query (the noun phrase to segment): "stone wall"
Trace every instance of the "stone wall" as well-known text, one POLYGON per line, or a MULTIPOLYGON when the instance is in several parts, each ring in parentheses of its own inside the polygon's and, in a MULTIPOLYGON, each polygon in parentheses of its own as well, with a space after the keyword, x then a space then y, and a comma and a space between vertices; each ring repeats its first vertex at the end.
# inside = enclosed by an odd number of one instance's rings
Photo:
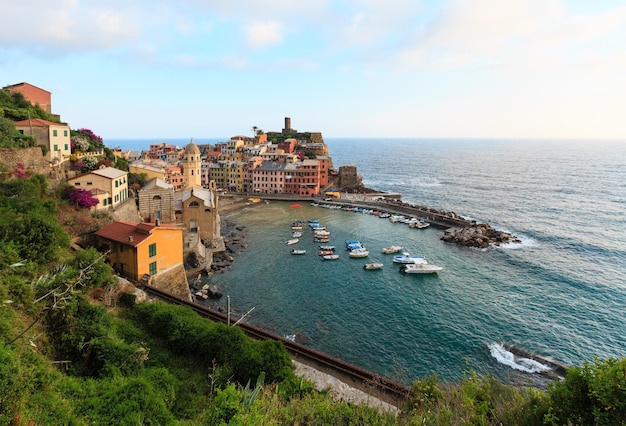
POLYGON ((182 264, 158 274, 150 278, 150 285, 168 293, 186 300, 192 301, 191 295, 184 266, 182 264))
POLYGON ((23 164, 26 172, 30 174, 40 174, 47 176, 51 170, 50 164, 44 158, 41 147, 33 147, 29 148, 0 148, 0 161, 10 170, 15 169, 17 164, 19 163, 23 164))
POLYGON ((356 188, 361 186, 362 182, 358 174, 357 169, 355 165, 343 165, 339 167, 338 178, 338 186, 342 189, 356 188))

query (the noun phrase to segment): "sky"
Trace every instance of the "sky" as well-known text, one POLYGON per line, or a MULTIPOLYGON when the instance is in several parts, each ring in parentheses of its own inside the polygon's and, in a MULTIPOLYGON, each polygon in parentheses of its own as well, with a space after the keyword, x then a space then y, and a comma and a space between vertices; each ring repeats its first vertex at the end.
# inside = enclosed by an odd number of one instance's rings
POLYGON ((281 131, 288 116, 295 130, 321 132, 325 137, 499 138, 549 138, 626 139, 626 3, 616 0, 306 0, 22 0, 0 2, 0 86, 26 82, 52 92, 52 110, 74 129, 87 128, 106 138, 195 138, 252 135, 254 126, 265 131, 281 131))

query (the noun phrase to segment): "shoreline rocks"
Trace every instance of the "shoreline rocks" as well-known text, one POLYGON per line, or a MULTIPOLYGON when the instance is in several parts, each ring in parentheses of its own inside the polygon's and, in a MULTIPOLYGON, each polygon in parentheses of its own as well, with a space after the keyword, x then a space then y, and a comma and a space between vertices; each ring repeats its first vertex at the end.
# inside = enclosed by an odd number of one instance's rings
POLYGON ((441 238, 444 242, 455 243, 462 246, 481 248, 487 248, 492 245, 498 246, 509 243, 522 243, 518 237, 503 231, 496 230, 488 224, 475 224, 477 225, 468 226, 461 228, 451 228, 445 231, 441 238))

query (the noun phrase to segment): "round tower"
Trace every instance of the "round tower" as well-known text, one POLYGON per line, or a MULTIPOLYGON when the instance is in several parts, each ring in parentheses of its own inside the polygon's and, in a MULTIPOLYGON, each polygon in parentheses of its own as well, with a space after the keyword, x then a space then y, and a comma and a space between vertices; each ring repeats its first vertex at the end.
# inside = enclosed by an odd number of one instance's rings
POLYGON ((193 142, 193 138, 185 148, 182 161, 184 185, 188 188, 191 187, 201 187, 201 153, 199 147, 193 142))

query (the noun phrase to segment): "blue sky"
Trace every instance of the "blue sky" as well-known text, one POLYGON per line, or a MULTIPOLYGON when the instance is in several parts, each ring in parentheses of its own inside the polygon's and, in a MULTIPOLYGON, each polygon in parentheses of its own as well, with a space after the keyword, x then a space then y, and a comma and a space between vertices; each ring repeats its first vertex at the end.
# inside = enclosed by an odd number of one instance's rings
POLYGON ((52 92, 52 109, 74 128, 85 127, 106 138, 202 138, 252 134, 252 125, 267 131, 281 130, 287 115, 297 131, 322 131, 325 137, 357 137, 626 138, 626 4, 616 0, 461 0, 439 1, 401 0, 175 0, 22 0, 0 4, 0 86, 25 81, 52 92))

